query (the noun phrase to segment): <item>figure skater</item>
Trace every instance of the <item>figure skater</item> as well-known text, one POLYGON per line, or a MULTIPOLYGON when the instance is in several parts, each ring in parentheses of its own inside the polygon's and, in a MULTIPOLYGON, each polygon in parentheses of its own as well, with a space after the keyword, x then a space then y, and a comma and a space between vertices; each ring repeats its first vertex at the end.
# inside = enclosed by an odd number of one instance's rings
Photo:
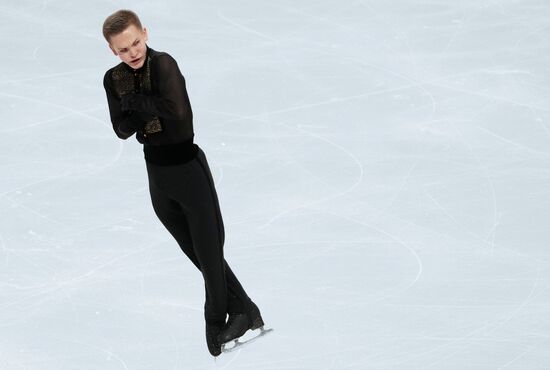
POLYGON ((159 219, 194 265, 200 270, 205 284, 204 316, 206 324, 206 340, 209 351, 214 357, 219 355, 223 344, 241 336, 249 329, 263 328, 263 321, 259 309, 247 294, 223 257, 224 227, 216 191, 207 159, 202 149, 194 142, 193 117, 185 81, 174 58, 166 52, 155 51, 147 45, 148 35, 136 14, 129 10, 120 10, 107 17, 103 25, 103 33, 111 51, 123 61, 105 73, 103 82, 114 132, 121 139, 127 139, 135 133, 137 141, 142 144, 148 177, 150 197, 154 211, 159 219))

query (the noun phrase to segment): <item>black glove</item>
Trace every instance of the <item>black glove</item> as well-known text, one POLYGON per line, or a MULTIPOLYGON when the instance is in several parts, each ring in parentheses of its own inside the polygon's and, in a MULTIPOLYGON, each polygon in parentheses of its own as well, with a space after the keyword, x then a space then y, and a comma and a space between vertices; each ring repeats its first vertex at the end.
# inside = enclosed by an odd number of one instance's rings
POLYGON ((134 106, 135 100, 135 94, 131 93, 127 94, 125 94, 121 96, 121 110, 124 111, 128 111, 133 110, 132 107, 134 106))

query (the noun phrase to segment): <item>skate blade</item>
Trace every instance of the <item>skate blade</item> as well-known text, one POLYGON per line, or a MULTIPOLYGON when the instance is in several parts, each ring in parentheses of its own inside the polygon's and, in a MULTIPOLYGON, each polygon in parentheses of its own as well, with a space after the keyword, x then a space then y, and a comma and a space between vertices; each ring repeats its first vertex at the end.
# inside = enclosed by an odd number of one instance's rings
POLYGON ((243 338, 248 337, 247 333, 241 337, 233 340, 229 342, 222 344, 222 353, 226 353, 234 351, 266 335, 274 330, 273 328, 265 329, 261 326, 259 334, 257 329, 249 331, 249 332, 257 334, 249 339, 243 340, 243 338))

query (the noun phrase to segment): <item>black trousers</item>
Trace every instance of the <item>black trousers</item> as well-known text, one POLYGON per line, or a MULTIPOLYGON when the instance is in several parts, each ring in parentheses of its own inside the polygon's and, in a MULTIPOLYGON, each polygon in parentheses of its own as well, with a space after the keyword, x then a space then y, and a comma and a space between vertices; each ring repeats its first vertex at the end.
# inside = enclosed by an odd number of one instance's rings
POLYGON ((156 215, 177 242, 184 253, 201 272, 205 283, 205 295, 204 314, 205 320, 218 322, 226 319, 226 314, 232 312, 246 312, 250 305, 250 299, 224 258, 223 248, 225 235, 223 221, 211 172, 204 152, 199 148, 196 157, 190 161, 182 164, 164 166, 146 162, 151 200, 156 215))

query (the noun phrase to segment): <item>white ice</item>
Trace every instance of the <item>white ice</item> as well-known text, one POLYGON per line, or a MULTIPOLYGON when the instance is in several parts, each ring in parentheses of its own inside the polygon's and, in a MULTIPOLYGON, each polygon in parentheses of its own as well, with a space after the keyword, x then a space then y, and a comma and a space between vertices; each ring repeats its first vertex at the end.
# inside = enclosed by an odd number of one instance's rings
POLYGON ((430 0, 132 1, 2 0, 0 7, 2 54, 0 61, 0 370, 356 369, 550 369, 550 43, 549 34, 550 2, 541 0, 430 0), (123 142, 112 131, 102 79, 105 71, 119 62, 102 38, 101 25, 108 15, 121 8, 135 9, 149 32, 149 47, 172 54, 184 74, 194 114, 195 141, 205 150, 215 179, 226 228, 225 256, 252 299, 257 303, 272 334, 241 349, 214 359, 205 348, 203 311, 204 281, 153 213, 141 145, 133 137, 123 142))

